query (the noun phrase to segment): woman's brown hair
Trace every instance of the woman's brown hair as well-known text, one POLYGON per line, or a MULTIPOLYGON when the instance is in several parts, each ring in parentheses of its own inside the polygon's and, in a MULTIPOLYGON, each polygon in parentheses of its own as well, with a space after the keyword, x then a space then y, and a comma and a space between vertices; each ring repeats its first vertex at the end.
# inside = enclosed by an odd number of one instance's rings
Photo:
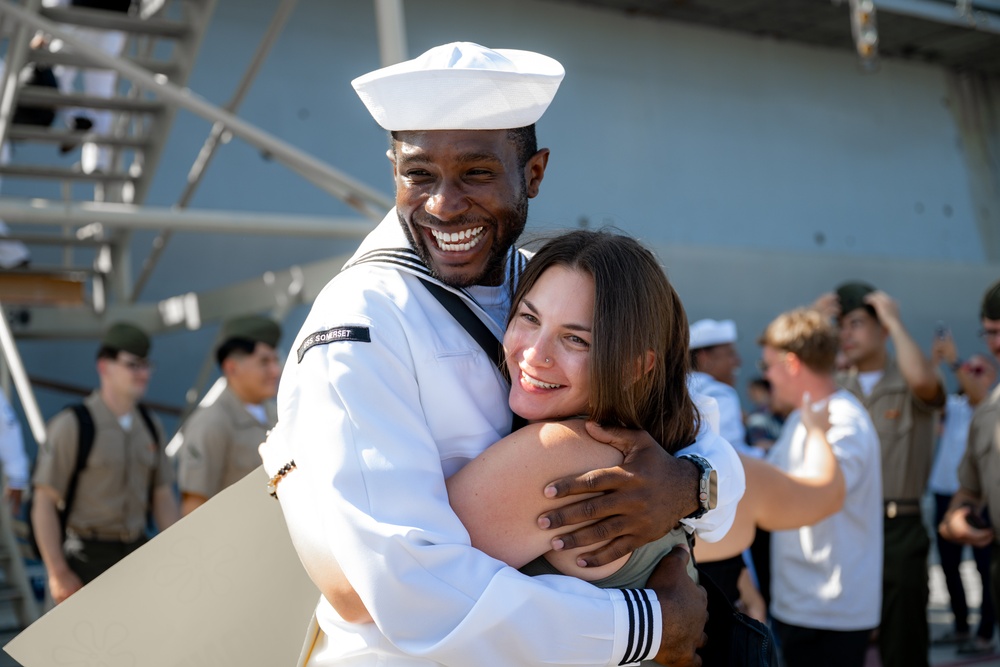
POLYGON ((601 424, 645 430, 671 453, 694 442, 701 420, 687 389, 689 329, 682 303, 653 254, 635 239, 607 231, 580 230, 558 236, 545 243, 528 263, 513 296, 511 316, 545 270, 556 265, 585 272, 593 278, 595 285, 594 320, 590 354, 590 418, 601 424), (653 351, 654 364, 647 373, 648 351, 653 351))

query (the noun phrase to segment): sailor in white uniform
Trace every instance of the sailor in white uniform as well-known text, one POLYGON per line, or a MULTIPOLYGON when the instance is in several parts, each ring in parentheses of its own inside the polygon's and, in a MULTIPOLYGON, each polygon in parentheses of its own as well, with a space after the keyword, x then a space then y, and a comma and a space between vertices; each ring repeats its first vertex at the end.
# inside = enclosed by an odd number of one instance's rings
POLYGON ((748 445, 739 395, 734 387, 737 372, 742 362, 735 347, 737 339, 737 329, 733 320, 722 320, 702 319, 690 324, 690 348, 692 360, 692 369, 688 385, 692 394, 712 397, 719 406, 719 434, 742 453, 759 458, 763 455, 763 450, 748 445))
MULTIPOLYGON (((507 383, 483 346, 427 287, 428 282, 450 295, 497 339, 501 337, 514 284, 527 258, 512 246, 526 222, 527 200, 538 193, 549 151, 535 149, 533 125, 547 108, 564 74, 560 63, 539 54, 456 43, 434 48, 416 59, 363 76, 353 83, 374 118, 393 135, 391 157, 397 203, 345 268, 320 294, 291 349, 278 394, 279 422, 260 450, 303 564, 325 594, 329 581, 344 581, 357 592, 375 623, 353 623, 322 598, 317 609, 318 631, 308 639, 302 665, 620 665, 655 656, 685 621, 684 613, 652 589, 603 590, 570 576, 529 577, 471 547, 467 532, 449 506, 444 480, 512 429, 507 383)), ((730 447, 708 431, 692 447, 719 476, 717 507, 688 496, 678 502, 699 517, 687 520, 704 538, 721 537, 728 529, 743 489, 743 470, 730 447)), ((707 473, 684 461, 656 453, 656 470, 635 471, 656 495, 669 495, 669 479, 689 481, 707 473)), ((677 588, 693 585, 680 567, 677 588)), ((662 653, 683 664, 681 653, 662 653)), ((678 484, 694 495, 694 484, 678 484)))

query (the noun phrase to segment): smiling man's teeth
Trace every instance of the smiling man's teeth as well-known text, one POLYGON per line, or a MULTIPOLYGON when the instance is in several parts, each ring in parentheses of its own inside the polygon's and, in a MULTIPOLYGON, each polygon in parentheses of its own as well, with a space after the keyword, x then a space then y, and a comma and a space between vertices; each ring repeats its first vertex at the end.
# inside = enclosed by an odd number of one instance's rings
POLYGON ((449 233, 431 229, 431 232, 436 241, 439 248, 445 251, 466 251, 471 249, 479 243, 484 227, 479 227, 465 230, 461 232, 449 233))
POLYGON ((556 384, 546 383, 541 381, 526 374, 522 370, 521 376, 527 383, 531 385, 536 387, 548 389, 552 389, 560 387, 562 385, 556 384))

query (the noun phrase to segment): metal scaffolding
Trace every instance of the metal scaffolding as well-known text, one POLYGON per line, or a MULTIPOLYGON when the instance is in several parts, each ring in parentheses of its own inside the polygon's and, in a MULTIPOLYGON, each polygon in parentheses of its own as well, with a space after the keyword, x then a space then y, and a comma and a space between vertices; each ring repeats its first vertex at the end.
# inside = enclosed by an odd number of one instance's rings
MULTIPOLYGON (((19 316, 0 327, 0 345, 37 441, 44 441, 44 426, 14 338, 50 339, 99 336, 108 322, 124 318, 154 333, 176 329, 195 329, 240 313, 269 311, 280 319, 296 304, 309 302, 346 261, 346 256, 292 267, 218 289, 181 294, 149 303, 138 300, 174 232, 253 234, 360 241, 392 206, 391 198, 236 115, 270 51, 296 7, 298 0, 281 0, 230 100, 220 108, 185 86, 217 0, 162 0, 144 2, 141 15, 126 15, 73 7, 42 7, 42 0, 0 0, 0 20, 13 27, 6 55, 6 69, 0 85, 0 143, 8 139, 61 144, 87 142, 110 147, 116 156, 113 170, 100 173, 32 165, 0 164, 0 175, 61 181, 63 200, 0 197, 0 218, 38 228, 39 233, 13 234, 8 238, 26 243, 65 246, 63 267, 35 267, 19 272, 19 277, 58 274, 61 279, 93 281, 88 307, 3 303, 0 308, 19 316), (360 213, 359 219, 288 214, 198 210, 188 208, 217 150, 236 136, 360 213), (185 189, 173 207, 151 207, 143 202, 175 115, 181 108, 213 123, 210 132, 189 171, 185 189), (17 76, 27 62, 114 70, 130 87, 128 94, 105 99, 25 87, 17 76), (62 107, 79 106, 111 110, 119 117, 111 134, 103 135, 12 124, 18 102, 62 107), (119 30, 129 35, 130 54, 110 54, 78 38, 66 25, 119 30), (136 280, 131 280, 131 234, 139 229, 158 232, 136 280), (66 44, 64 51, 34 51, 29 44, 37 33, 66 44), (94 184, 95 201, 71 200, 75 182, 94 184), (94 267, 72 266, 73 248, 86 248, 94 257, 94 267), (155 44, 168 41, 174 46, 171 60, 153 58, 155 44), (119 168, 125 155, 132 155, 132 164, 119 168)), ((386 64, 407 58, 402 0, 376 0, 374 5, 381 59, 386 64)), ((207 375, 203 369, 188 398, 189 406, 196 401, 207 375)))

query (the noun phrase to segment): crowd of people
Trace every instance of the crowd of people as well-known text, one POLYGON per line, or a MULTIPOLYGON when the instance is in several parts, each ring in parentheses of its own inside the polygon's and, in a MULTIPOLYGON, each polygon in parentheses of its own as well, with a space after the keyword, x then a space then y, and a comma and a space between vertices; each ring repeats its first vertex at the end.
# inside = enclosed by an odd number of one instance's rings
MULTIPOLYGON (((896 300, 863 281, 844 282, 806 306, 777 314, 759 337, 761 375, 747 386, 753 405, 745 413, 737 390, 737 325, 729 319, 688 322, 683 305, 652 253, 636 240, 610 231, 578 231, 549 238, 527 253, 516 246, 548 166, 549 150, 538 146, 534 126, 555 95, 564 74, 561 64, 540 54, 459 42, 357 78, 353 85, 376 121, 388 132, 397 204, 319 296, 279 369, 279 324, 256 315, 225 322, 215 356, 228 389, 185 421, 177 462, 165 457, 161 425, 140 403, 151 375, 150 338, 133 324, 119 323, 107 330, 96 358, 100 387, 78 407, 54 417, 34 471, 32 519, 55 602, 60 602, 146 541, 151 520, 161 531, 263 462, 299 558, 318 590, 318 603, 300 665, 499 665, 562 664, 772 665, 861 667, 875 642, 884 667, 928 665, 930 637, 927 617, 929 536, 920 508, 930 480, 937 500, 942 565, 960 560, 957 543, 974 544, 983 558, 1000 559, 986 510, 999 501, 1000 401, 994 360, 978 354, 963 362, 945 331, 927 355, 904 327, 896 300), (954 372, 965 398, 947 396, 940 365, 954 372)), ((953 634, 968 652, 992 651, 993 617, 984 603, 979 633, 972 637, 960 580, 955 579, 953 634)), ((986 291, 979 316, 991 355, 1000 362, 1000 281, 986 291)), ((983 590, 996 590, 983 567, 983 590)))
MULTIPOLYGON (((34 539, 45 567, 51 599, 58 604, 144 544, 155 531, 164 529, 261 465, 256 449, 276 420, 273 404, 280 372, 277 349, 281 327, 270 318, 254 315, 233 318, 223 323, 215 353, 226 388, 210 402, 204 402, 185 420, 181 432, 185 442, 174 460, 167 457, 165 432, 158 418, 141 403, 154 368, 150 360, 151 342, 146 332, 131 323, 119 322, 108 328, 100 342, 96 357, 98 387, 80 403, 65 408, 48 422, 46 440, 40 443, 31 478, 33 499, 29 510, 34 539)), ((7 475, 8 486, 21 480, 20 476, 7 475)))
MULTIPOLYGON (((843 619, 849 626, 866 616, 870 621, 858 636, 862 649, 870 640, 877 643, 883 665, 927 665, 931 640, 927 618, 930 533, 926 524, 941 525, 960 489, 958 472, 966 450, 974 408, 985 402, 996 379, 996 360, 977 353, 962 361, 949 331, 940 327, 926 355, 901 323, 898 304, 890 296, 863 282, 849 282, 818 298, 809 307, 836 325, 837 347, 831 362, 837 387, 853 396, 868 414, 871 432, 881 457, 865 464, 869 470, 882 468, 876 487, 880 506, 855 513, 851 525, 877 531, 869 534, 839 534, 834 521, 848 517, 846 504, 834 517, 796 532, 761 533, 770 548, 747 551, 744 559, 758 580, 789 664, 863 664, 863 652, 850 659, 834 650, 852 645, 842 637, 825 647, 820 630, 836 629, 836 599, 849 599, 856 604, 880 584, 881 596, 843 619), (838 558, 837 545, 861 545, 885 563, 853 573, 838 558), (802 588, 806 579, 803 563, 815 564, 820 553, 824 564, 841 568, 836 578, 814 586, 811 597, 802 588), (793 658, 786 618, 804 626, 810 653, 802 659, 793 658), (946 368, 954 374, 960 393, 947 396, 942 370, 946 368), (801 601, 824 602, 821 616, 810 618, 801 601), (923 500, 930 493, 936 505, 935 516, 924 516, 923 500), (827 544, 816 537, 817 530, 837 538, 827 544), (790 545, 799 559, 788 558, 790 545), (799 606, 786 606, 789 595, 799 606)), ((760 375, 746 384, 753 408, 743 414, 746 438, 737 445, 786 470, 789 466, 787 440, 800 416, 795 403, 780 397, 789 360, 777 366, 771 360, 765 333, 760 375)), ((964 539, 943 529, 935 538, 954 617, 954 629, 932 641, 958 644, 958 654, 979 655, 995 652, 993 599, 990 593, 989 544, 980 542, 974 553, 982 584, 980 619, 976 634, 971 634, 966 592, 959 573, 964 539)), ((740 363, 734 349, 715 353, 718 358, 734 359, 714 381, 735 394, 735 375, 729 366, 740 363)), ((736 325, 727 321, 713 344, 732 348, 736 341, 736 325)), ((998 298, 995 285, 983 300, 984 340, 994 349, 988 325, 989 305, 998 298)), ((989 527, 989 517, 979 495, 971 510, 975 526, 989 527)), ((859 490, 851 487, 847 452, 836 452, 848 481, 848 499, 859 490)), ((739 419, 739 402, 730 401, 731 423, 739 419)))

